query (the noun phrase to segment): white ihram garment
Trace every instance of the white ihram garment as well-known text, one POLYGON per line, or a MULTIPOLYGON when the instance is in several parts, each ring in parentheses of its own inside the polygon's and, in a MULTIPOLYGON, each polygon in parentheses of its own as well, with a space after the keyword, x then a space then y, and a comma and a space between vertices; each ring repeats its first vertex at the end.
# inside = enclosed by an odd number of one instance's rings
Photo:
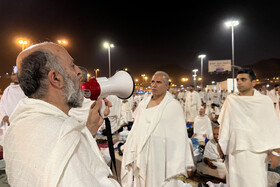
POLYGON ((83 107, 71 108, 68 114, 70 115, 68 116, 72 116, 74 117, 80 121, 82 122, 86 122, 87 121, 91 105, 96 101, 93 101, 87 98, 84 98, 82 106, 83 107))
POLYGON ((208 158, 212 160, 217 160, 222 162, 222 158, 221 160, 218 150, 216 141, 214 139, 210 139, 212 140, 208 141, 205 147, 204 154, 203 156, 208 158))
POLYGON ((201 107, 201 100, 199 95, 198 92, 194 91, 192 92, 188 92, 186 93, 184 111, 185 111, 186 119, 187 122, 194 122, 194 118, 198 115, 199 112, 198 112, 201 107))
POLYGON ((147 106, 151 98, 147 98, 139 104, 136 118, 132 129, 129 134, 125 145, 121 171, 122 187, 130 187, 134 186, 139 187, 152 187, 171 186, 178 185, 174 177, 179 174, 187 175, 186 171, 188 166, 193 166, 193 161, 190 146, 187 140, 187 134, 183 111, 178 101, 174 99, 170 93, 166 91, 166 95, 159 105, 148 109, 147 106))
POLYGON ((10 116, 18 103, 20 100, 26 97, 24 93, 18 84, 11 83, 4 91, 3 95, 0 101, 0 141, 0 145, 4 146, 3 145, 4 136, 8 128, 8 124, 7 123, 3 121, 3 117, 7 116, 11 117, 10 116))
POLYGON ((212 140, 208 141, 205 147, 204 153, 203 156, 205 158, 209 158, 214 165, 218 167, 215 169, 211 169, 210 167, 206 166, 204 169, 204 174, 209 174, 207 175, 216 176, 214 177, 225 179, 226 177, 226 169, 225 164, 221 158, 220 157, 218 150, 216 141, 214 139, 210 139, 212 140))
MULTIPOLYGON (((123 121, 121 116, 122 104, 122 100, 117 97, 118 96, 112 95, 110 95, 105 98, 110 101, 112 105, 112 107, 110 107, 110 112, 108 116, 109 122, 110 120, 111 132, 114 133, 120 128, 121 124, 120 122, 123 121)), ((105 119, 104 121, 101 127, 99 128, 104 129, 106 128, 105 123, 105 119)))
POLYGON ((207 101, 211 100, 211 103, 210 104, 214 103, 213 102, 214 92, 210 91, 208 92, 207 93, 207 101))
POLYGON ((132 110, 133 106, 133 99, 131 96, 128 100, 127 98, 127 102, 123 103, 122 104, 121 110, 122 122, 121 124, 124 123, 128 124, 126 123, 133 121, 132 112, 133 114, 132 110))
POLYGON ((273 103, 277 103, 277 98, 278 94, 276 90, 275 92, 275 89, 273 89, 269 91, 267 95, 270 97, 273 102, 273 103))
POLYGON ((211 122, 208 116, 206 115, 202 115, 204 116, 197 115, 199 116, 195 117, 194 122, 193 129, 194 127, 194 134, 196 134, 195 138, 196 138, 200 141, 205 141, 205 137, 203 137, 204 133, 208 139, 212 139, 213 135, 211 122))
POLYGON ((267 156, 267 151, 271 149, 280 148, 280 141, 279 137, 280 131, 280 123, 278 118, 277 118, 273 104, 269 97, 261 94, 256 90, 254 90, 254 96, 240 96, 236 94, 232 94, 228 96, 222 108, 218 121, 220 125, 219 143, 225 155, 227 155, 226 164, 228 172, 227 183, 232 187, 237 186, 235 187, 245 186, 262 187, 267 186, 267 164, 266 160, 267 156))
POLYGON ((67 187, 74 186, 119 186, 118 182, 108 178, 111 172, 101 155, 94 139, 84 123, 80 123, 76 118, 68 116, 55 106, 41 100, 31 99, 27 98, 20 101, 11 117, 11 125, 6 134, 4 142, 4 156, 6 163, 6 170, 9 184, 14 187, 34 186, 47 187, 63 186, 67 187))
POLYGON ((277 100, 276 107, 276 111, 277 115, 279 118, 280 120, 280 97, 278 94, 277 96, 277 100))

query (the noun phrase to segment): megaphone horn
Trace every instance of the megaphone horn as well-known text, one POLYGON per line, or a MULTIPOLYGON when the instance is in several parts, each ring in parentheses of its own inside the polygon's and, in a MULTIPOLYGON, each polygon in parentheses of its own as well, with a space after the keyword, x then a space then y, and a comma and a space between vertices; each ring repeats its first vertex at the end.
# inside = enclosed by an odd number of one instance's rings
POLYGON ((115 95, 121 99, 126 99, 130 98, 133 94, 135 86, 133 77, 127 72, 122 70, 116 72, 113 76, 107 79, 106 77, 96 78, 92 78, 81 86, 82 92, 83 90, 84 97, 89 98, 92 100, 96 100, 99 98, 104 98, 108 96, 109 95, 115 95))

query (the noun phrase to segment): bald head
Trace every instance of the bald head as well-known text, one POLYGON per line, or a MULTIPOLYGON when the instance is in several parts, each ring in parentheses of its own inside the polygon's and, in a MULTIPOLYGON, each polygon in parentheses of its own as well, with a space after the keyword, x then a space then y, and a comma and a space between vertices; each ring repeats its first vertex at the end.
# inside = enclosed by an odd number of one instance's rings
POLYGON ((49 85, 48 74, 51 70, 54 70, 65 77, 66 75, 65 68, 66 64, 70 64, 73 60, 66 50, 61 46, 57 44, 50 42, 44 42, 31 46, 23 51, 19 54, 16 61, 18 69, 18 77, 20 85, 25 94, 29 97, 38 99, 46 97, 47 90, 49 85))
POLYGON ((218 142, 219 134, 219 126, 214 126, 213 129, 213 137, 216 142, 218 142))
POLYGON ((201 107, 199 111, 199 115, 202 116, 206 115, 205 114, 205 108, 203 107, 201 107))
POLYGON ((26 96, 36 99, 40 99, 50 103, 58 107, 67 114, 70 108, 74 107, 78 107, 82 105, 83 100, 83 96, 79 84, 80 76, 82 72, 74 63, 73 59, 63 47, 57 44, 50 42, 45 42, 38 44, 34 45, 26 49, 19 54, 17 59, 18 73, 18 77, 20 86, 24 92, 26 96))
MULTIPOLYGON (((21 72, 21 67, 23 59, 28 56, 34 52, 39 51, 47 51, 57 57, 60 58, 60 56, 64 56, 61 54, 68 54, 68 53, 65 48, 60 45, 56 44, 52 42, 45 42, 37 44, 36 44, 29 47, 24 50, 17 56, 16 63, 18 70, 19 75, 21 72)), ((56 59, 62 61, 64 60, 62 59, 56 59)))

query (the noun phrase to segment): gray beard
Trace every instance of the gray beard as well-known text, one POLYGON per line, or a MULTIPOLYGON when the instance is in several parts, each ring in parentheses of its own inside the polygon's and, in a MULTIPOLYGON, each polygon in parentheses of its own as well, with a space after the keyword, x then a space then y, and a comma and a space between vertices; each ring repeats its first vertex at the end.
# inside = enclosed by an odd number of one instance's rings
POLYGON ((67 74, 66 77, 64 79, 66 83, 66 85, 63 91, 64 93, 67 105, 71 108, 75 108, 80 107, 82 106, 83 100, 84 98, 78 82, 79 78, 79 76, 76 82, 71 79, 67 74))

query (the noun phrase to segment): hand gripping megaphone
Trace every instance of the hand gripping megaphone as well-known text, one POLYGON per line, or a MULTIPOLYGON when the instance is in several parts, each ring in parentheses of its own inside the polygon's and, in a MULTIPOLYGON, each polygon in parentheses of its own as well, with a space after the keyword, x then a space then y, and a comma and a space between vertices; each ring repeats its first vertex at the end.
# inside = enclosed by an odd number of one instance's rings
POLYGON ((92 100, 96 100, 99 98, 104 98, 110 95, 115 95, 121 99, 126 99, 130 98, 133 94, 135 86, 133 77, 127 72, 122 70, 120 70, 115 73, 112 77, 108 78, 104 77, 98 78, 92 78, 87 82, 83 84, 82 84, 81 88, 84 95, 84 97, 88 98, 92 100))

